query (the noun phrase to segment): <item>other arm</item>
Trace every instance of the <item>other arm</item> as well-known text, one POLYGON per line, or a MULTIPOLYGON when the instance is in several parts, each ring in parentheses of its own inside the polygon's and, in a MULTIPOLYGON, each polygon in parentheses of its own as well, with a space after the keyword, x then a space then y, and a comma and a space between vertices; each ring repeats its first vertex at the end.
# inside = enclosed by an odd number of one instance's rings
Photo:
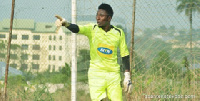
POLYGON ((124 85, 124 88, 125 92, 130 93, 132 92, 132 83, 131 79, 130 66, 129 55, 122 57, 122 62, 124 66, 125 70, 124 74, 125 78, 124 76, 124 83, 123 81, 124 85))
POLYGON ((125 72, 130 72, 130 66, 129 55, 122 57, 122 62, 124 66, 125 70, 125 72))
POLYGON ((124 76, 124 82, 123 80, 124 87, 124 91, 128 93, 131 93, 132 91, 132 83, 131 79, 130 66, 129 53, 126 43, 125 39, 125 35, 123 31, 121 29, 122 34, 121 32, 120 40, 120 44, 119 46, 120 50, 120 54, 122 57, 122 62, 125 69, 124 76))

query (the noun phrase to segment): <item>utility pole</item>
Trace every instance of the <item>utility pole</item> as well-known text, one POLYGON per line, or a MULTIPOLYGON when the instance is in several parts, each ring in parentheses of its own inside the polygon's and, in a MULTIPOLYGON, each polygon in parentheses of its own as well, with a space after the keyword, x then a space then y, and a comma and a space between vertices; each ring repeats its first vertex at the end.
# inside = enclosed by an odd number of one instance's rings
POLYGON ((12 32, 13 22, 14 14, 15 0, 12 0, 12 8, 11 15, 10 24, 9 37, 7 49, 7 60, 5 72, 5 77, 4 92, 4 101, 8 100, 7 99, 7 82, 9 67, 10 53, 10 49, 12 37, 12 32))
MULTIPOLYGON (((76 34, 74 33, 72 33, 72 60, 71 75, 71 101, 76 101, 77 84, 77 64, 76 49, 76 34)), ((76 24, 76 0, 72 0, 72 23, 76 24)))
MULTIPOLYGON (((133 5, 132 20, 132 25, 131 36, 131 40, 130 55, 130 76, 132 79, 132 67, 135 68, 135 55, 134 42, 134 38, 135 24, 135 10, 136 6, 135 8, 136 4, 136 0, 133 0, 133 5)), ((131 101, 132 100, 131 97, 130 93, 129 95, 128 93, 128 99, 126 100, 131 101)))

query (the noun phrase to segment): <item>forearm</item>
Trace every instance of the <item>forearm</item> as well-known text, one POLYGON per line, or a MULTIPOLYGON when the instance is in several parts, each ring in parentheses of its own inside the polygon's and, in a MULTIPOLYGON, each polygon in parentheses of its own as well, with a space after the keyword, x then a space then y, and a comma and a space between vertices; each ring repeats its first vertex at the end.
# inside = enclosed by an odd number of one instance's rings
POLYGON ((125 72, 130 72, 130 65, 129 54, 128 56, 122 57, 122 62, 124 66, 125 70, 125 72))
POLYGON ((70 22, 69 26, 64 26, 74 33, 78 33, 79 32, 79 28, 78 25, 74 24, 71 24, 70 22))

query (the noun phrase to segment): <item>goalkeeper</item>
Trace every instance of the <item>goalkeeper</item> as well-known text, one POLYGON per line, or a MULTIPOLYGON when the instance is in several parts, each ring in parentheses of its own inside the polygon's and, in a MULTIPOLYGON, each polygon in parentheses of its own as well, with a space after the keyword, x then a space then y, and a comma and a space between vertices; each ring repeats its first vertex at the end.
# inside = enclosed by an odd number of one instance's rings
POLYGON ((74 33, 79 33, 84 35, 88 37, 90 45, 90 56, 91 58, 90 63, 90 67, 88 72, 89 86, 90 90, 90 94, 92 101, 99 101, 103 99, 107 96, 110 100, 115 101, 122 101, 122 90, 120 82, 121 82, 120 71, 120 67, 118 63, 117 62, 117 48, 121 49, 120 50, 120 54, 122 58, 122 61, 125 66, 125 72, 124 74, 125 76, 123 84, 124 84, 124 88, 125 92, 130 93, 131 91, 132 85, 130 75, 129 51, 128 51, 125 39, 125 35, 122 29, 116 27, 110 24, 113 15, 113 11, 111 6, 108 4, 102 3, 98 8, 97 15, 96 13, 96 18, 97 24, 80 25, 72 24, 68 22, 63 18, 57 15, 55 16, 58 18, 55 23, 57 27, 64 26, 74 33))

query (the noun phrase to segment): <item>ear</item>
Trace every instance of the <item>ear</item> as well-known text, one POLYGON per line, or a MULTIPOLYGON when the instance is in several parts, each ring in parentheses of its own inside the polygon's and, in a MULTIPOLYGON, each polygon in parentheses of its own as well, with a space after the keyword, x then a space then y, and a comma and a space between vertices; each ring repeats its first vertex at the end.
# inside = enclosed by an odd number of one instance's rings
POLYGON ((111 21, 112 17, 110 16, 108 16, 108 21, 111 21))

